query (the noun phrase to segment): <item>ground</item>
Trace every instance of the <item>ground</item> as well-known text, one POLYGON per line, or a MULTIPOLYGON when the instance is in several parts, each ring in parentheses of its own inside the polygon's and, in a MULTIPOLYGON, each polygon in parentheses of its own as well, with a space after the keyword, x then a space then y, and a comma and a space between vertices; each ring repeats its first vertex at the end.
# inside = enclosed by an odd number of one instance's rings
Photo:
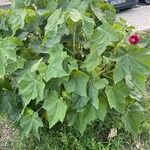
POLYGON ((7 115, 2 114, 4 115, 0 115, 0 149, 2 150, 13 149, 13 148, 15 145, 17 141, 17 137, 19 136, 19 131, 15 126, 14 128, 13 123, 10 122, 6 116, 7 115))

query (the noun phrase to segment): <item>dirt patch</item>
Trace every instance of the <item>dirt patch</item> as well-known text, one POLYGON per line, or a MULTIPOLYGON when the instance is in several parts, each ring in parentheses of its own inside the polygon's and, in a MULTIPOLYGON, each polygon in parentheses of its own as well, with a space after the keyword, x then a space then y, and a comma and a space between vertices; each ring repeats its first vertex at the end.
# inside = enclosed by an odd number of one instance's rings
POLYGON ((7 119, 8 118, 1 115, 0 116, 0 149, 2 150, 13 149, 14 146, 18 139, 19 135, 19 131, 15 126, 14 128, 13 123, 12 123, 7 119))

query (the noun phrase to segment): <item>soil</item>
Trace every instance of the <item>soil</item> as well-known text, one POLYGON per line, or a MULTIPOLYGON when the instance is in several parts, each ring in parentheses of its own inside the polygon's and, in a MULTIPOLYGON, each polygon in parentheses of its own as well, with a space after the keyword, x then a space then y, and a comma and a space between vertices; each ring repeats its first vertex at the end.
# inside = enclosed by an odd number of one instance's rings
POLYGON ((17 139, 18 139, 19 135, 19 130, 13 126, 13 123, 8 120, 6 116, 1 116, 0 114, 0 149, 3 150, 7 148, 11 149, 11 148, 14 144, 17 139))

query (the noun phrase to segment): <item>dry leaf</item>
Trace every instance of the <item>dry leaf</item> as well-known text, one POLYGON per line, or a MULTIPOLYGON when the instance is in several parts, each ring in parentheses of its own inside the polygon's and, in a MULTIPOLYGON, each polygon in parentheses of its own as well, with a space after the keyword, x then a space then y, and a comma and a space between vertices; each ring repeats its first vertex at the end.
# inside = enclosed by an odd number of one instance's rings
POLYGON ((112 139, 113 137, 117 136, 117 129, 116 128, 112 128, 109 133, 108 138, 108 139, 112 139))

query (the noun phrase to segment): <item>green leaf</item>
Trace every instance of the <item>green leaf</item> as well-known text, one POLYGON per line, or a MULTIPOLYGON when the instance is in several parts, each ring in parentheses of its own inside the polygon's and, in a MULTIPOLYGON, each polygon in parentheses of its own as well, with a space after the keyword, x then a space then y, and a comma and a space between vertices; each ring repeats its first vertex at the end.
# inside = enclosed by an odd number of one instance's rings
POLYGON ((127 86, 123 81, 121 82, 117 82, 119 83, 112 85, 114 86, 108 86, 105 91, 110 108, 115 108, 118 112, 123 113, 124 113, 126 104, 126 97, 129 96, 129 91, 127 86))
POLYGON ((138 134, 140 127, 141 124, 144 119, 144 112, 138 108, 134 108, 138 106, 134 106, 130 109, 132 110, 130 110, 123 115, 122 120, 124 123, 127 129, 135 134, 138 134))
POLYGON ((53 0, 52 0, 48 2, 48 4, 45 9, 40 9, 37 11, 39 15, 43 15, 41 16, 46 17, 50 15, 50 14, 56 10, 57 6, 57 2, 53 0))
POLYGON ((13 7, 16 8, 23 8, 23 7, 31 5, 32 0, 14 0, 13 3, 13 7))
POLYGON ((94 23, 94 19, 84 16, 82 16, 82 28, 87 38, 90 39, 92 34, 93 34, 95 22, 94 23))
POLYGON ((1 90, 0 94, 1 99, 0 102, 0 111, 4 113, 7 113, 12 120, 14 121, 18 121, 18 117, 21 111, 21 109, 18 105, 18 101, 20 100, 18 96, 14 91, 6 91, 8 92, 1 90), (2 91, 3 93, 2 95, 1 93, 2 91))
POLYGON ((79 125, 80 125, 78 129, 82 135, 85 130, 87 126, 90 122, 95 120, 97 117, 95 109, 92 107, 87 108, 89 107, 87 107, 80 115, 80 121, 79 125))
POLYGON ((91 8, 95 15, 98 19, 104 22, 106 22, 106 17, 105 19, 104 14, 102 10, 98 8, 93 6, 92 4, 91 7, 91 8))
POLYGON ((27 14, 26 10, 24 9, 14 9, 12 15, 10 16, 9 23, 11 24, 12 32, 13 30, 13 35, 15 35, 16 31, 19 29, 23 29, 25 24, 25 18, 27 14))
POLYGON ((47 21, 48 21, 46 27, 45 28, 45 32, 44 41, 45 41, 49 38, 55 37, 57 33, 59 20, 61 12, 61 9, 56 9, 58 10, 55 10, 53 14, 49 17, 47 21))
POLYGON ((98 98, 100 99, 99 102, 99 106, 97 111, 96 109, 97 113, 97 118, 103 121, 104 121, 105 117, 106 117, 108 105, 106 101, 103 97, 98 98))
POLYGON ((56 45, 56 46, 50 49, 49 50, 50 56, 48 62, 49 64, 47 65, 43 63, 42 62, 39 66, 39 71, 44 80, 47 82, 52 78, 58 78, 63 77, 69 75, 64 71, 63 67, 63 63, 64 59, 66 59, 68 57, 66 52, 63 51, 63 47, 60 45, 56 45))
POLYGON ((106 49, 107 47, 108 46, 114 42, 118 40, 118 36, 120 35, 118 31, 117 33, 116 29, 115 31, 112 26, 108 24, 104 24, 100 26, 99 26, 94 32, 91 38, 91 48, 92 50, 96 50, 100 56, 106 49))
POLYGON ((85 111, 80 112, 76 112, 74 111, 69 114, 68 119, 69 125, 71 126, 73 125, 83 136, 83 133, 85 130, 88 124, 89 124, 97 118, 97 116, 96 109, 94 107, 90 106, 91 107, 87 107, 83 110, 85 111))
POLYGON ((46 6, 48 5, 49 0, 41 0, 43 1, 39 0, 35 0, 31 3, 34 3, 39 9, 43 9, 47 7, 46 6))
POLYGON ((73 9, 77 10, 81 13, 85 13, 89 6, 89 4, 94 0, 71 0, 70 2, 67 0, 65 1, 64 2, 67 7, 67 9, 70 9, 68 10, 73 9))
POLYGON ((37 16, 36 11, 32 9, 26 9, 27 16, 26 14, 25 19, 25 23, 29 25, 34 24, 35 24, 37 16))
POLYGON ((112 25, 113 25, 116 19, 116 13, 114 8, 112 7, 114 6, 106 5, 110 8, 108 9, 107 9, 104 11, 101 9, 92 5, 91 4, 91 8, 97 18, 103 23, 108 23, 112 25))
POLYGON ((13 73, 19 69, 22 69, 24 67, 25 59, 24 59, 20 56, 18 56, 16 60, 17 61, 9 60, 7 63, 6 72, 9 74, 13 73))
POLYGON ((37 112, 33 112, 31 115, 29 114, 24 115, 21 119, 20 121, 20 125, 23 131, 24 136, 28 138, 29 137, 29 133, 32 132, 35 136, 39 138, 38 131, 40 127, 43 127, 43 124, 40 118, 39 117, 37 112))
MULTIPOLYGON (((127 49, 119 49, 119 50, 111 59, 117 62, 115 68, 114 72, 113 73, 114 82, 116 83, 120 81, 124 78, 131 75, 132 81, 137 87, 143 91, 144 91, 143 86, 145 85, 145 81, 143 80, 146 73, 150 72, 150 68, 146 65, 144 63, 144 56, 145 51, 136 49, 137 48, 130 47, 127 49)), ((147 58, 146 61, 147 63, 147 58)))
POLYGON ((33 61, 32 65, 31 63, 30 71, 33 72, 37 71, 43 59, 42 58, 39 60, 33 61))
POLYGON ((8 59, 10 59, 14 61, 16 61, 16 49, 15 49, 17 45, 16 45, 17 43, 15 42, 16 38, 10 37, 6 37, 8 38, 0 39, 0 78, 3 78, 5 74, 5 67, 8 59))
POLYGON ((43 107, 46 111, 48 115, 48 119, 49 125, 50 128, 54 126, 56 123, 60 121, 63 122, 64 119, 66 114, 67 109, 67 105, 63 99, 60 97, 59 99, 57 92, 55 91, 51 91, 53 92, 50 92, 48 96, 45 100, 43 106, 43 107))
POLYGON ((83 72, 78 70, 74 70, 71 74, 69 79, 68 81, 64 83, 65 88, 69 94, 70 93, 73 92, 81 96, 86 97, 87 97, 87 93, 86 88, 87 90, 87 85, 89 78, 89 76, 83 72))
POLYGON ((97 119, 104 120, 105 116, 106 116, 107 108, 107 103, 104 101, 100 101, 100 105, 98 110, 96 109, 94 108, 96 107, 90 106, 85 106, 87 107, 80 112, 76 112, 75 110, 69 113, 68 117, 68 121, 70 126, 74 126, 83 136, 83 133, 85 130, 87 126, 88 125, 90 124, 97 119))
POLYGON ((73 9, 71 10, 70 11, 70 19, 74 22, 76 23, 77 22, 81 20, 82 18, 82 14, 78 11, 74 9, 73 9))
POLYGON ((59 24, 58 31, 58 35, 61 37, 65 35, 69 35, 69 30, 67 26, 63 24, 61 24, 60 26, 59 24))
POLYGON ((79 6, 78 4, 78 9, 81 13, 85 13, 89 6, 89 4, 94 0, 84 0, 84 2, 83 0, 79 6))
POLYGON ((77 70, 78 68, 77 60, 73 59, 75 58, 69 57, 67 58, 66 58, 63 65, 65 67, 63 67, 66 73, 67 72, 69 75, 73 70, 77 70))
POLYGON ((90 99, 92 105, 97 109, 98 109, 99 105, 99 93, 100 89, 104 89, 108 84, 108 81, 105 79, 96 78, 95 80, 90 80, 88 86, 88 96, 90 99))
POLYGON ((0 10, 0 30, 3 30, 8 31, 9 30, 7 26, 6 25, 7 18, 5 16, 7 13, 7 11, 3 11, 1 12, 0 10))
POLYGON ((68 0, 65 0, 68 2, 64 2, 67 7, 67 9, 71 10, 69 9, 75 9, 79 11, 81 13, 85 13, 89 6, 89 4, 94 0, 82 0, 84 1, 78 0, 71 0, 69 3, 68 0))
POLYGON ((101 56, 98 56, 97 52, 92 53, 92 52, 88 55, 87 56, 82 65, 81 64, 81 68, 85 68, 88 70, 86 71, 90 71, 89 72, 94 70, 99 64, 100 66, 100 64, 102 60, 101 56))
POLYGON ((61 37, 58 33, 57 35, 51 38, 46 41, 43 41, 42 46, 43 47, 51 48, 55 46, 60 43, 61 39, 62 35, 61 37))
POLYGON ((87 97, 80 96, 76 94, 72 94, 72 100, 73 104, 72 104, 74 109, 77 109, 77 111, 81 111, 79 110, 81 109, 85 106, 86 106, 89 100, 89 98, 87 97))
MULTIPOLYGON (((137 88, 141 90, 142 94, 145 94, 146 90, 146 76, 144 75, 139 74, 135 73, 137 74, 132 74, 132 80, 131 80, 134 85, 136 85, 137 88)), ((127 79, 126 78, 126 80, 127 80, 127 79)))
POLYGON ((77 10, 81 3, 81 0, 71 0, 68 4, 67 8, 68 7, 67 9, 76 9, 77 10))
POLYGON ((35 76, 34 74, 27 70, 23 76, 18 79, 18 83, 19 93, 24 101, 24 106, 28 106, 26 105, 29 104, 30 101, 36 99, 37 103, 38 103, 38 102, 43 100, 43 96, 44 92, 45 84, 41 78, 40 76, 35 76))

